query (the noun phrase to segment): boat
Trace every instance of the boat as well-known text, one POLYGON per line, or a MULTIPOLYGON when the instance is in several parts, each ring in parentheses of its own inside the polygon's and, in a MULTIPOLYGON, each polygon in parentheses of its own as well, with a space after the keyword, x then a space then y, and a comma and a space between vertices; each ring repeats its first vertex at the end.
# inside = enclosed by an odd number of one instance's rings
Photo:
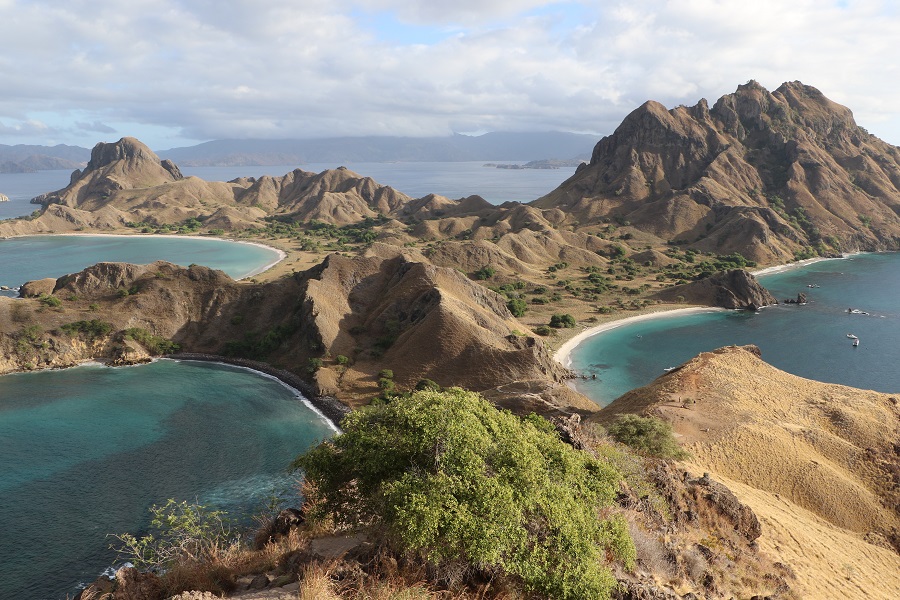
POLYGON ((859 346, 859 339, 857 338, 853 340, 852 346, 855 347, 859 346))
POLYGON ((848 332, 847 337, 855 340, 859 338, 855 335, 851 333, 849 333, 848 332))

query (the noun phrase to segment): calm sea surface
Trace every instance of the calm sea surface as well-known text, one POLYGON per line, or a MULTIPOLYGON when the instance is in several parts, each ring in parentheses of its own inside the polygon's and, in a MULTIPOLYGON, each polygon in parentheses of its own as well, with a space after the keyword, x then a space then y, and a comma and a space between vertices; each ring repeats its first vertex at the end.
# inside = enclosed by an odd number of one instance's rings
POLYGON ((332 434, 332 428, 293 391, 276 380, 251 371, 212 363, 161 361, 146 365, 113 369, 96 365, 63 370, 0 376, 0 564, 2 568, 0 599, 56 599, 75 592, 77 585, 92 581, 115 560, 107 533, 139 532, 149 521, 148 508, 169 498, 199 502, 242 513, 259 509, 274 490, 293 489, 293 479, 286 467, 297 454, 332 434))
POLYGON ((758 278, 778 299, 795 298, 800 291, 808 295, 808 304, 768 307, 756 314, 740 311, 725 311, 661 318, 622 326, 587 339, 572 352, 572 368, 580 373, 597 374, 598 380, 576 380, 575 387, 603 406, 625 392, 648 383, 663 373, 666 368, 679 365, 701 352, 733 344, 754 344, 760 347, 763 359, 784 371, 807 378, 892 393, 900 390, 900 253, 858 255, 839 260, 827 260, 758 278), (852 348, 848 333, 858 335, 860 347, 852 348), (849 314, 849 307, 869 314, 849 314))
POLYGON ((0 239, 0 285, 18 286, 27 281, 74 273, 99 262, 127 262, 137 264, 145 264, 158 260, 165 260, 185 266, 199 264, 222 270, 234 278, 241 278, 257 272, 280 259, 277 251, 262 246, 212 238, 180 237, 60 235, 47 236, 34 236, 0 239))

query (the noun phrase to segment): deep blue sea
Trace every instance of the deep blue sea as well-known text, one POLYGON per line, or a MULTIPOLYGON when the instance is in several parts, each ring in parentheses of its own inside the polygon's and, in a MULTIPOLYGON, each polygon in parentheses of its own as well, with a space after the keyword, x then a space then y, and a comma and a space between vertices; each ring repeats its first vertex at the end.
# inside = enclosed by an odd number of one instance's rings
POLYGON ((598 380, 574 380, 577 389, 604 406, 625 392, 650 382, 670 367, 677 366, 702 352, 728 345, 756 344, 761 350, 764 360, 780 369, 805 378, 891 393, 900 391, 900 253, 854 255, 844 259, 828 260, 760 276, 759 281, 781 301, 805 292, 809 302, 804 306, 782 304, 756 312, 722 311, 659 318, 621 326, 587 339, 573 351, 571 367, 579 373, 597 374, 598 380), (847 333, 859 336, 860 346, 853 348, 847 333), (853 309, 868 314, 848 313, 848 309, 853 309))

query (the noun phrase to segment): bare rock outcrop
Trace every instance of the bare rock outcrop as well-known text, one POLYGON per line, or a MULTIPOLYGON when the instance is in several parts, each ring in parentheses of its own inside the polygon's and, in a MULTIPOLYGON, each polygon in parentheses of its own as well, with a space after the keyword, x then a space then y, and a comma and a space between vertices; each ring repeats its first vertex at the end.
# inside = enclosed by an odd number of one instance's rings
POLYGON ((763 307, 779 303, 771 293, 758 283, 753 275, 742 269, 734 269, 715 273, 708 277, 694 282, 673 286, 656 293, 654 297, 668 302, 681 301, 691 304, 699 304, 731 309, 745 309, 756 310, 763 307))

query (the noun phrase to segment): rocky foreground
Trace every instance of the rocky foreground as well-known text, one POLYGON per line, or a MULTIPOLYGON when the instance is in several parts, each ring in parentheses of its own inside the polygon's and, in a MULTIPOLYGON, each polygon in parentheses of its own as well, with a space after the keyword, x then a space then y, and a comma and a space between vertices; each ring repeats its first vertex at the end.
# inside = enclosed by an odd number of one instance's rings
POLYGON ((730 347, 702 354, 646 386, 623 395, 594 418, 606 424, 622 413, 654 414, 671 422, 684 447, 691 452, 690 466, 725 483, 761 520, 760 548, 793 567, 801 596, 811 598, 892 598, 900 587, 900 433, 900 397, 804 379, 779 370, 763 362, 756 347, 730 347))

